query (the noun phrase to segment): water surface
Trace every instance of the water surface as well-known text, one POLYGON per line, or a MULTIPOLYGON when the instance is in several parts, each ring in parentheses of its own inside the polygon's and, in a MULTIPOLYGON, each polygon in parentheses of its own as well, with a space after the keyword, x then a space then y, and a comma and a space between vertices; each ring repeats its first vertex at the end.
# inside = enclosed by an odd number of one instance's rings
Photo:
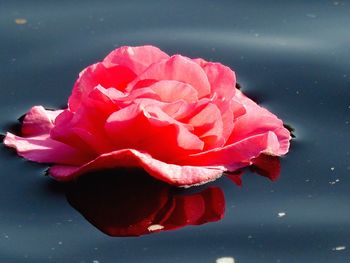
POLYGON ((215 182, 210 187, 218 187, 225 193, 226 205, 225 217, 220 221, 198 226, 190 226, 147 236, 123 238, 107 236, 91 224, 67 202, 62 186, 43 176, 45 167, 16 157, 13 152, 1 146, 0 157, 1 172, 0 225, 0 262, 168 262, 210 263, 223 256, 234 257, 237 263, 272 262, 348 262, 350 258, 350 215, 349 204, 350 142, 349 138, 350 116, 350 59, 348 26, 350 22, 350 3, 343 1, 221 1, 199 1, 58 1, 0 1, 0 88, 0 128, 4 133, 13 122, 33 105, 57 108, 64 106, 79 71, 88 65, 102 59, 113 48, 123 45, 154 44, 170 54, 176 53, 222 62, 235 70, 243 91, 295 128, 296 138, 293 142, 290 154, 281 160, 282 169, 280 179, 274 183, 248 171, 243 175, 243 187, 237 187, 225 177, 215 182))

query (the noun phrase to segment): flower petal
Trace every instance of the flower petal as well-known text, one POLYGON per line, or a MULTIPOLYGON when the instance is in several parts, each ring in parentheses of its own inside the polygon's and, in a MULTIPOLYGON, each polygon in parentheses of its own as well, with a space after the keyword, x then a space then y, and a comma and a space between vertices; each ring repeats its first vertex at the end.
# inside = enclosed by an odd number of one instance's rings
POLYGON ((55 110, 55 111, 43 109, 45 108, 41 106, 34 106, 27 112, 23 120, 23 122, 21 130, 23 136, 36 136, 45 134, 49 134, 50 130, 52 129, 55 118, 63 111, 61 110, 55 110))
POLYGON ((83 102, 77 111, 73 112, 68 109, 64 111, 56 118, 55 125, 50 134, 52 138, 56 140, 72 146, 79 149, 96 154, 104 153, 113 150, 111 143, 104 131, 104 127, 106 120, 111 113, 119 109, 118 105, 114 104, 114 100, 120 97, 123 97, 123 93, 113 88, 108 89, 98 86, 92 90, 87 98, 83 102))
POLYGON ((164 59, 168 59, 169 57, 167 54, 156 47, 148 45, 136 47, 125 46, 121 47, 113 51, 105 57, 102 63, 108 67, 115 65, 120 65, 128 68, 134 72, 137 75, 141 74, 144 70, 150 66, 151 64, 156 63, 164 59))
POLYGON ((171 161, 179 156, 197 152, 203 149, 204 143, 195 135, 188 130, 187 127, 171 118, 159 108, 155 106, 146 106, 133 104, 114 113, 107 119, 105 127, 108 136, 114 144, 115 149, 132 148, 147 152, 155 158, 171 161), (157 142, 153 141, 157 138, 157 142))
POLYGON ((182 186, 187 186, 203 184, 216 179, 221 176, 224 169, 223 167, 204 167, 169 164, 155 159, 148 155, 132 149, 125 149, 101 155, 92 161, 80 167, 56 165, 52 166, 49 170, 50 175, 56 179, 62 181, 66 181, 71 180, 84 173, 104 169, 109 169, 121 167, 138 167, 142 168, 152 176, 158 179, 173 185, 182 186))
POLYGON ((162 80, 155 83, 148 87, 151 89, 157 94, 158 94, 160 99, 165 102, 173 102, 181 99, 188 102, 194 102, 198 100, 198 94, 197 90, 192 87, 191 85, 181 82, 173 80, 162 80))
POLYGON ((265 132, 267 133, 255 135, 234 143, 226 146, 222 148, 218 148, 204 152, 193 154, 177 162, 179 164, 183 164, 199 166, 225 166, 229 171, 233 171, 237 169, 251 164, 251 160, 259 155, 268 151, 275 151, 279 146, 278 141, 276 135, 272 132, 265 132))
POLYGON ((170 58, 153 64, 141 74, 131 83, 127 89, 132 89, 139 81, 150 80, 174 80, 189 84, 190 85, 197 90, 199 97, 204 97, 210 93, 210 85, 207 77, 205 73, 201 67, 190 59, 179 55, 175 55, 170 58))
POLYGON ((223 137, 227 140, 231 133, 234 125, 234 121, 233 121, 236 116, 235 111, 238 113, 242 111, 238 111, 240 105, 236 103, 234 104, 232 100, 235 94, 236 89, 235 87, 236 83, 236 79, 235 72, 230 69, 230 68, 219 63, 212 62, 208 62, 202 59, 194 59, 195 62, 202 67, 206 74, 208 78, 211 88, 211 94, 213 102, 217 105, 221 112, 223 124, 223 137))
POLYGON ((261 134, 265 134, 267 132, 273 132, 277 137, 278 147, 274 146, 269 146, 264 153, 271 155, 282 155, 287 153, 289 148, 291 136, 289 131, 285 128, 284 128, 282 120, 279 119, 273 114, 267 110, 261 107, 254 102, 248 98, 241 92, 237 89, 236 94, 234 99, 243 104, 246 109, 246 114, 241 115, 240 117, 235 120, 235 126, 233 130, 231 135, 226 144, 233 144, 240 141, 253 135, 261 134))
POLYGON ((97 86, 100 85, 105 88, 110 88, 112 87, 117 89, 123 91, 128 83, 132 81, 136 76, 130 69, 124 66, 116 65, 107 67, 102 63, 97 63, 88 67, 82 71, 79 75, 79 77, 74 86, 70 97, 68 101, 69 109, 74 112, 78 109, 82 102, 88 97, 90 92, 97 86))
POLYGON ((205 142, 205 150, 220 147, 224 144, 223 131, 223 124, 220 111, 216 105, 212 103, 208 103, 203 107, 199 107, 199 111, 185 122, 194 127, 194 132, 199 138, 205 142))
POLYGON ((14 148, 17 152, 17 154, 29 160, 42 163, 53 163, 69 165, 80 165, 92 159, 85 153, 75 149, 69 146, 49 138, 48 135, 42 135, 31 137, 26 138, 17 136, 7 132, 4 142, 6 146, 14 148))

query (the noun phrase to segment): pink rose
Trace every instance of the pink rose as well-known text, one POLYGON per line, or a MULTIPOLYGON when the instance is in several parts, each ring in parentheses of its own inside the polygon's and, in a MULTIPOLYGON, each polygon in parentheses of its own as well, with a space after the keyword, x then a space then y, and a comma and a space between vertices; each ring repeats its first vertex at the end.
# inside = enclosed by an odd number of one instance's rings
POLYGON ((122 47, 113 51, 102 61, 88 67, 81 72, 68 101, 68 109, 55 111, 46 110, 41 106, 34 106, 24 118, 21 137, 7 132, 4 142, 7 146, 15 148, 20 156, 36 162, 53 163, 48 173, 57 180, 66 181, 92 170, 121 167, 140 167, 156 178, 171 184, 182 186, 202 184, 214 180, 223 174, 251 164, 253 159, 262 154, 277 156, 286 154, 289 148, 290 132, 283 127, 283 122, 267 110, 259 106, 235 88, 236 80, 234 72, 229 68, 219 63, 208 62, 202 59, 192 59, 179 55, 169 56, 154 46, 141 46, 139 47, 122 47))

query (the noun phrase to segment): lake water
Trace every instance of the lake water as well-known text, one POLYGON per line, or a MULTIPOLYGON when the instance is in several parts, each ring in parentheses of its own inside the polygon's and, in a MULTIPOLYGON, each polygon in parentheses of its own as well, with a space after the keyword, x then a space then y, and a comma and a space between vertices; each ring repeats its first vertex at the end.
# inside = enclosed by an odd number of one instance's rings
POLYGON ((345 1, 196 1, 139 1, 17 1, 0 1, 0 127, 2 133, 14 128, 15 120, 33 105, 43 105, 49 108, 64 107, 78 73, 86 66, 100 60, 111 50, 122 45, 154 44, 170 54, 178 53, 191 57, 201 57, 228 65, 235 70, 243 91, 294 128, 296 137, 287 156, 281 159, 281 174, 279 180, 272 182, 247 170, 243 176, 243 187, 238 187, 225 177, 209 185, 190 190, 184 194, 200 196, 210 187, 222 192, 225 199, 225 218, 212 217, 209 223, 198 226, 190 226, 139 237, 112 237, 105 234, 83 217, 79 201, 66 188, 43 175, 46 167, 23 160, 4 147, 0 147, 0 262, 83 262, 87 263, 132 262, 165 262, 214 263, 220 257, 233 257, 236 263, 292 262, 344 263, 350 261, 350 178, 350 54, 349 45, 350 3, 345 1))

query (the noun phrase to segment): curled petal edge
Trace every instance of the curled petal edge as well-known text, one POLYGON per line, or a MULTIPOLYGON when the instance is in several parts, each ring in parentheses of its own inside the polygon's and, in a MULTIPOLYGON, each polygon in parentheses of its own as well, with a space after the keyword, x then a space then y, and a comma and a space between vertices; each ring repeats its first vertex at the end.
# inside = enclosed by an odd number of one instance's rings
POLYGON ((226 169, 222 166, 183 166, 165 163, 153 158, 149 155, 133 149, 124 149, 101 155, 95 159, 81 166, 54 165, 49 170, 49 174, 55 179, 61 181, 69 181, 75 179, 81 174, 96 170, 117 168, 138 167, 142 168, 152 176, 158 179, 173 185, 185 187, 204 184, 208 182, 213 181, 220 177, 226 169))

